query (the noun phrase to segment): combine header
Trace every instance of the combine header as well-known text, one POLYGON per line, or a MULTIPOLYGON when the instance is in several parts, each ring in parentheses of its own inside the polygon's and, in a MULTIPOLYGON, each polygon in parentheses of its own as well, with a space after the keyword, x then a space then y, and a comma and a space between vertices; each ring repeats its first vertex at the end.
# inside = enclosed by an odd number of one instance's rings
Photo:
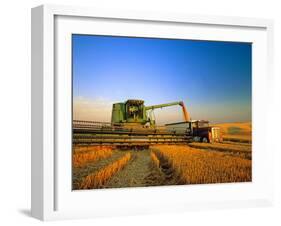
POLYGON ((214 133, 212 131, 215 129, 208 126, 199 127, 200 121, 191 121, 189 115, 183 102, 182 101, 150 106, 145 106, 143 100, 127 100, 126 102, 113 104, 111 122, 109 123, 73 120, 73 145, 112 145, 121 148, 125 148, 144 149, 153 144, 186 144, 193 141, 196 138, 205 142, 210 142, 214 141, 213 137, 214 133), (179 105, 183 112, 183 122, 164 125, 166 126, 156 126, 154 114, 154 109, 167 107, 179 105))

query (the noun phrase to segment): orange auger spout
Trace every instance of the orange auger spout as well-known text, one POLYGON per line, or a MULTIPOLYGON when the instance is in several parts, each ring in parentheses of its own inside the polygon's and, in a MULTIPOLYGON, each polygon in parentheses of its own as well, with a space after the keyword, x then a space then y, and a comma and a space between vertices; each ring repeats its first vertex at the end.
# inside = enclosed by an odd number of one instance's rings
POLYGON ((183 101, 181 101, 179 105, 182 107, 183 112, 185 121, 190 121, 190 117, 188 112, 187 111, 187 110, 183 101))

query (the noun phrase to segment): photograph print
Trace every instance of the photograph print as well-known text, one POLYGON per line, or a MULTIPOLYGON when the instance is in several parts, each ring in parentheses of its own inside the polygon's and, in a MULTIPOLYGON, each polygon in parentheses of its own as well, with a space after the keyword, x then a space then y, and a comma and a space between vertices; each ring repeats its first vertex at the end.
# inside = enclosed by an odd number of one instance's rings
POLYGON ((116 188, 224 183, 252 182, 252 43, 158 38, 72 34, 72 190, 116 188))

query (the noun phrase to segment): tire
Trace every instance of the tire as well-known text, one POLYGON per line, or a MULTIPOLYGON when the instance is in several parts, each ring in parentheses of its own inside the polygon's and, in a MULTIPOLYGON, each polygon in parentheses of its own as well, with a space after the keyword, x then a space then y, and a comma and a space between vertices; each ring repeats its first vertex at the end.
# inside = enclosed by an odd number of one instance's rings
POLYGON ((204 143, 208 143, 209 141, 207 137, 202 137, 201 142, 204 143))

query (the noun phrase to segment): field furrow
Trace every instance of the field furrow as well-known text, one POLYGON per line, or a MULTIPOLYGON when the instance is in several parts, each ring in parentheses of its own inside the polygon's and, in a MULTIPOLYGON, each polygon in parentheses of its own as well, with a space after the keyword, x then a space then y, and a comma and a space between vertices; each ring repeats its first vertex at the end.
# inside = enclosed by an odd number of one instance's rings
POLYGON ((105 185, 106 188, 131 187, 151 186, 164 184, 165 177, 159 170, 159 168, 153 164, 150 153, 150 150, 144 150, 142 151, 130 151, 132 157, 124 169, 115 174, 105 185))

